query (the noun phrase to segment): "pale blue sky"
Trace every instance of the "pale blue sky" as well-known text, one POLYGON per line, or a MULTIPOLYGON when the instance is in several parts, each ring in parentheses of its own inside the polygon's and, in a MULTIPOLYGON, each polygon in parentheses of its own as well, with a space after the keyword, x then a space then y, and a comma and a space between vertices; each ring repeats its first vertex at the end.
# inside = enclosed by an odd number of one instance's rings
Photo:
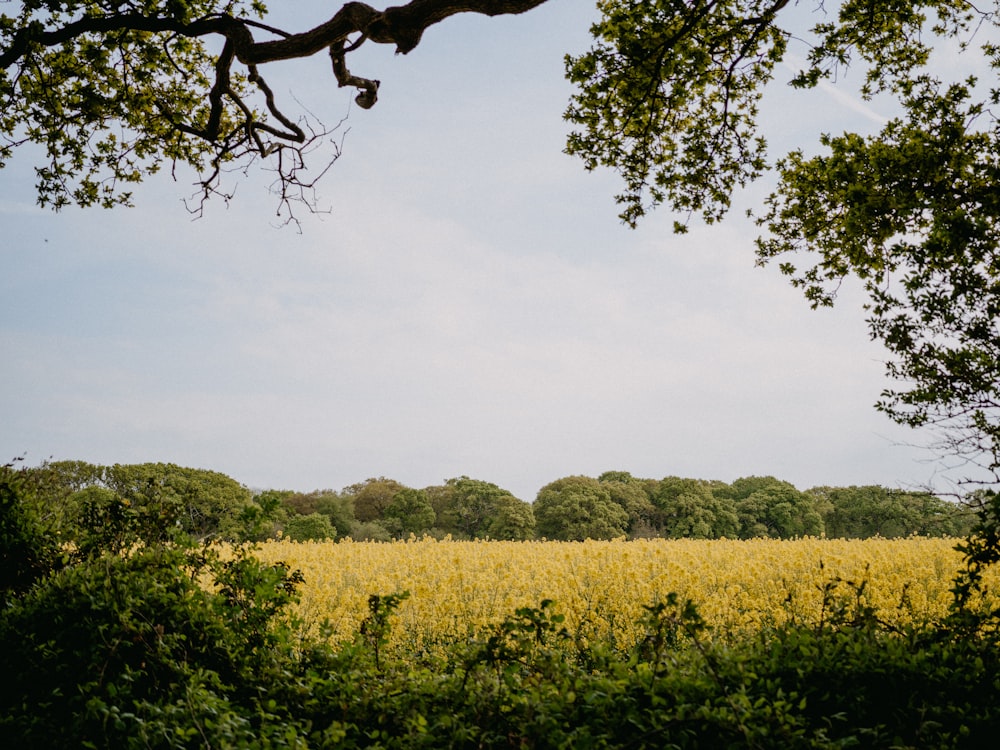
MULTIPOLYGON (((28 153, 0 172, 0 456, 119 463, 165 461, 221 471, 254 488, 336 488, 381 474, 420 488, 462 474, 497 483, 529 501, 543 484, 565 475, 623 469, 647 478, 674 475, 730 480, 750 474, 772 474, 805 488, 822 484, 920 485, 937 471, 924 452, 899 445, 921 437, 896 427, 871 407, 884 385, 880 349, 868 341, 858 299, 848 289, 840 309, 813 312, 775 270, 754 268, 753 228, 736 209, 730 221, 677 238, 669 232, 673 217, 662 211, 631 232, 616 220, 614 176, 588 173, 561 152, 566 130, 561 118, 570 89, 562 78, 563 54, 585 47, 592 3, 556 0, 516 19, 455 18, 429 30, 421 46, 405 58, 384 47, 365 47, 350 60, 355 73, 383 80, 378 106, 368 112, 349 107, 351 92, 338 91, 324 59, 285 64, 267 75, 279 96, 293 95, 328 123, 350 113, 341 158, 320 185, 320 202, 331 214, 302 217, 302 233, 276 227, 269 175, 257 170, 239 183, 234 204, 210 203, 204 218, 192 222, 180 200, 191 192, 188 181, 157 174, 135 192, 136 209, 48 212, 34 207, 28 153)), ((814 143, 819 131, 871 127, 878 115, 821 89, 804 102, 779 90, 764 115, 775 148, 814 143)), ((294 8, 299 27, 323 20, 330 3, 300 2, 294 8)), ((762 196, 766 185, 739 199, 740 209, 762 196)))

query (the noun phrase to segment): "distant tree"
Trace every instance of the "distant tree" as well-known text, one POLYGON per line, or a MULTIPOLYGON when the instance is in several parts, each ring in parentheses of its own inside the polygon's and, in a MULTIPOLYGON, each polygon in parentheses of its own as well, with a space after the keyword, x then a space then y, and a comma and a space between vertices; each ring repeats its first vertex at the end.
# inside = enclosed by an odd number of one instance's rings
MULTIPOLYGON (((250 490, 226 475, 213 471, 181 467, 174 464, 156 463, 104 466, 77 461, 46 462, 29 471, 36 489, 35 498, 41 517, 49 519, 54 530, 70 539, 80 530, 81 512, 108 512, 117 503, 124 503, 132 508, 132 522, 142 524, 150 534, 155 526, 163 530, 170 526, 199 538, 217 536, 228 539, 243 539, 248 514, 260 511, 250 490)), ((93 525, 87 533, 95 532, 93 525)))
POLYGON ((314 512, 306 515, 294 515, 284 523, 284 536, 293 541, 319 541, 336 538, 337 533, 328 516, 318 512, 314 512))
POLYGON ((354 507, 352 499, 332 490, 318 491, 319 495, 317 506, 317 511, 328 517, 336 530, 338 538, 348 535, 356 519, 354 512, 354 507))
POLYGON ((26 479, 30 478, 32 488, 31 501, 35 506, 39 516, 54 533, 71 536, 73 532, 73 527, 78 519, 79 508, 72 498, 74 494, 88 487, 103 486, 103 475, 104 467, 81 461, 66 460, 64 461, 47 461, 36 467, 22 469, 26 479))
POLYGON ((405 537, 411 534, 420 535, 427 531, 434 525, 436 514, 425 493, 421 490, 406 488, 396 493, 391 502, 383 512, 383 522, 392 530, 397 537, 405 537), (393 522, 392 527, 388 526, 388 522, 393 522))
POLYGON ((327 517, 335 530, 335 538, 341 538, 349 535, 355 520, 352 497, 342 495, 332 489, 317 490, 307 493, 290 493, 283 501, 284 506, 292 513, 298 515, 309 515, 315 513, 320 513, 327 517))
POLYGON ((482 530, 483 536, 489 539, 498 540, 521 541, 533 538, 535 533, 535 519, 532 505, 515 497, 511 494, 502 494, 495 498, 494 512, 482 530))
POLYGON ((318 512, 320 493, 318 490, 310 493, 294 492, 282 493, 281 501, 283 505, 292 516, 303 515, 309 515, 318 512))
POLYGON ((597 479, 602 483, 610 483, 615 482, 623 484, 627 484, 639 481, 630 472, 622 470, 608 470, 599 475, 597 479))
POLYGON ((34 481, 40 486, 65 493, 71 493, 103 482, 103 475, 104 467, 86 462, 75 460, 64 460, 60 461, 46 461, 34 469, 27 470, 35 477, 34 481))
POLYGON ((133 504, 160 508, 163 513, 176 514, 176 520, 182 530, 198 538, 216 535, 229 539, 239 528, 241 515, 252 503, 252 492, 231 478, 218 472, 199 469, 184 468, 173 464, 149 463, 104 467, 101 483, 120 497, 133 504))
POLYGON ((653 519, 657 511, 650 499, 649 480, 644 480, 633 477, 628 471, 606 471, 599 476, 598 480, 608 491, 612 500, 622 507, 628 515, 628 535, 633 536, 649 536, 653 534, 653 519))
POLYGON ((726 488, 720 488, 715 494, 734 501, 737 514, 740 520, 740 534, 741 538, 764 537, 789 538, 821 535, 824 531, 823 520, 816 508, 815 500, 789 483, 768 476, 764 477, 750 477, 738 479, 726 488))
POLYGON ((810 495, 822 492, 827 502, 827 511, 824 515, 825 533, 829 538, 864 538, 879 535, 888 537, 897 535, 901 527, 899 515, 900 506, 891 502, 888 490, 880 486, 852 486, 841 488, 825 488, 810 491, 810 495))
POLYGON ((511 493, 495 484, 463 476, 456 478, 448 479, 443 486, 428 488, 426 491, 437 513, 436 527, 439 531, 464 539, 488 538, 499 540, 520 540, 532 538, 534 531, 534 517, 531 505, 517 498, 511 493))
POLYGON ((713 495, 713 483, 704 480, 667 477, 657 483, 652 500, 656 513, 656 523, 663 536, 675 538, 695 538, 706 539, 726 537, 734 538, 739 535, 740 523, 734 504, 730 499, 713 495))
POLYGON ((404 485, 394 480, 382 477, 368 479, 363 482, 351 485, 343 489, 342 495, 350 500, 352 504, 355 518, 360 522, 376 521, 382 518, 386 510, 390 505, 398 492, 408 488, 404 485))
POLYGON ((252 504, 241 513, 240 520, 242 528, 234 535, 235 541, 255 542, 275 538, 279 529, 288 517, 288 511, 284 504, 284 500, 295 493, 291 491, 269 489, 253 493, 252 504))
POLYGON ((976 505, 951 501, 926 492, 905 493, 904 502, 913 508, 917 519, 917 523, 913 533, 926 536, 939 536, 964 537, 970 534, 977 521, 976 505))
POLYGON ((384 523, 379 521, 371 521, 367 522, 357 522, 353 524, 349 537, 355 541, 389 542, 393 540, 394 536, 384 523))
POLYGON ((554 540, 612 539, 625 535, 629 520, 627 512, 611 498, 610 492, 596 479, 583 476, 572 476, 553 481, 540 490, 533 505, 537 535, 554 540))
POLYGON ((424 493, 435 512, 436 516, 436 528, 439 530, 443 529, 447 522, 443 520, 443 516, 447 515, 448 509, 452 501, 453 489, 450 484, 450 481, 440 485, 431 485, 423 488, 424 493))
POLYGON ((927 493, 909 493, 878 486, 853 486, 840 488, 818 488, 808 492, 812 495, 823 495, 828 502, 824 518, 825 532, 828 537, 861 538, 880 536, 888 538, 903 537, 915 534, 931 536, 956 536, 968 533, 974 519, 969 510, 927 493))

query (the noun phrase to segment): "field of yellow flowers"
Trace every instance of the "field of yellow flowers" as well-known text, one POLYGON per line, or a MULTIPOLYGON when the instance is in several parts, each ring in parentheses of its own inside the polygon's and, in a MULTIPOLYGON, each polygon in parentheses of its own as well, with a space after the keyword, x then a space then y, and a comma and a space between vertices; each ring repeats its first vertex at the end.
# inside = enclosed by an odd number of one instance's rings
MULTIPOLYGON (((638 623, 644 606, 663 600, 672 592, 696 602, 703 617, 721 633, 739 633, 789 620, 814 622, 824 615, 824 585, 840 579, 863 585, 863 603, 874 608, 880 618, 895 624, 943 615, 949 603, 951 582, 961 563, 955 540, 931 538, 846 540, 808 539, 794 540, 631 540, 572 542, 437 541, 426 539, 389 543, 328 542, 302 543, 279 541, 262 544, 258 555, 267 562, 284 561, 305 576, 299 612, 308 627, 317 628, 326 620, 334 640, 350 639, 367 613, 368 595, 407 591, 411 596, 397 609, 391 644, 410 649, 427 649, 454 639, 463 639, 526 606, 537 607, 543 599, 554 600, 556 611, 565 615, 568 629, 579 637, 609 639, 614 646, 628 648, 640 634, 638 623)), ((837 594, 854 599, 858 588, 839 584, 837 594)))

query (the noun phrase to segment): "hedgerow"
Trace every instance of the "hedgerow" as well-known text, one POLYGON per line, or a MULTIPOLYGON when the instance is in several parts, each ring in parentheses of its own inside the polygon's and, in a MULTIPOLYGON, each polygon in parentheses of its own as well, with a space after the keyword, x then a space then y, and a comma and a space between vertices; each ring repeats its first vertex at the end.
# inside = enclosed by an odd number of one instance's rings
MULTIPOLYGON (((992 747, 1000 727, 1000 657, 997 610, 983 594, 982 570, 996 562, 1000 506, 994 496, 983 504, 980 523, 963 545, 966 563, 955 580, 953 608, 945 618, 899 625, 883 622, 862 596, 864 582, 831 581, 824 589, 824 617, 818 622, 793 619, 736 639, 711 629, 693 601, 670 595, 645 607, 635 642, 614 644, 570 627, 554 602, 520 608, 495 625, 474 628, 438 652, 387 649, 396 613, 407 604, 405 591, 371 595, 367 616, 348 643, 305 635, 290 614, 301 577, 283 565, 262 563, 246 548, 225 551, 161 532, 123 544, 117 524, 114 549, 52 552, 44 530, 23 511, 29 489, 9 467, 0 476, 4 561, 22 560, 3 583, 0 638, 0 733, 7 747, 22 748, 932 748, 992 747)), ((127 522, 130 510, 115 508, 127 522)))

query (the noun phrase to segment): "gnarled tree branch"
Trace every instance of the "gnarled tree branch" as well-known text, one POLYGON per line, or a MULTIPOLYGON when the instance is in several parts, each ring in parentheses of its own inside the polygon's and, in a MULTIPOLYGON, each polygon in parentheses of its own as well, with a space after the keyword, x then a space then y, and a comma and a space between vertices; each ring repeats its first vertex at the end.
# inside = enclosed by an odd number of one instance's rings
POLYGON ((0 117, 0 158, 27 139, 46 145, 54 163, 47 185, 39 185, 40 201, 58 207, 70 202, 109 205, 128 199, 101 192, 100 186, 138 180, 162 159, 187 162, 210 176, 203 184, 205 195, 214 194, 223 162, 276 155, 282 187, 281 164, 295 164, 295 171, 305 169, 305 149, 330 131, 305 127, 284 112, 259 70, 266 64, 329 52, 338 86, 358 88, 357 105, 367 109, 376 104, 379 82, 350 73, 345 57, 364 41, 393 45, 403 55, 416 47, 428 27, 461 12, 491 16, 524 13, 548 0, 417 0, 380 10, 362 2, 345 2, 327 21, 296 34, 237 14, 242 9, 225 4, 226 12, 215 12, 216 0, 164 3, 153 10, 127 0, 112 3, 80 0, 75 3, 44 4, 41 9, 21 10, 19 18, 3 17, 0 26, 0 110, 17 114, 0 117), (210 52, 206 41, 221 40, 221 52, 210 52), (263 105, 258 112, 247 97, 262 96, 263 105), (297 151, 293 158, 280 158, 285 148, 297 151), (140 156, 152 161, 143 169, 136 165, 140 156), (66 186, 75 179, 83 185, 73 192, 66 186), (132 134, 123 143, 122 129, 132 134), (135 90, 141 76, 143 91, 135 90))

